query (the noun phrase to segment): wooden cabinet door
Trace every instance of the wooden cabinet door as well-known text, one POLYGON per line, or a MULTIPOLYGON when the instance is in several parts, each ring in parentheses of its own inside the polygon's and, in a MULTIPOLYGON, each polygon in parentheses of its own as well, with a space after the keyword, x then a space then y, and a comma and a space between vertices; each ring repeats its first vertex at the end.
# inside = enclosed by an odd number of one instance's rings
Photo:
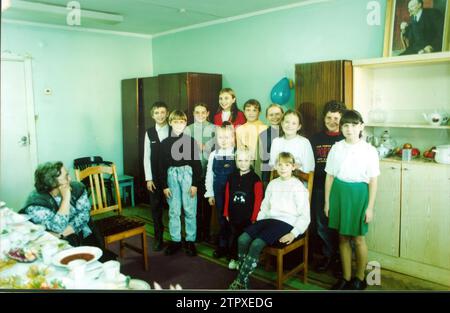
POLYGON ((188 73, 187 86, 187 95, 188 124, 193 123, 193 109, 195 104, 201 102, 207 104, 210 112, 209 121, 212 122, 214 114, 217 112, 218 104, 218 99, 219 93, 222 87, 222 75, 218 74, 189 73, 188 73))
POLYGON ((322 114, 325 103, 332 100, 336 100, 344 102, 348 108, 352 108, 352 79, 353 73, 351 61, 345 61, 340 60, 336 61, 331 61, 301 64, 296 64, 296 80, 295 85, 296 109, 303 115, 303 131, 306 137, 309 137, 323 129, 323 123, 322 114))
POLYGON ((401 175, 401 164, 392 162, 380 162, 380 167, 381 173, 378 179, 378 189, 375 203, 373 220, 369 225, 369 231, 366 237, 367 243, 369 250, 374 251, 395 257, 399 257, 400 216, 400 197, 401 175))
POLYGON ((164 101, 168 106, 170 111, 177 110, 181 110, 187 113, 188 104, 187 91, 187 73, 177 73, 175 74, 162 74, 158 76, 159 84, 159 92, 160 100, 164 101))
POLYGON ((404 163, 402 170, 402 201, 401 224, 401 244, 400 257, 447 269, 450 269, 450 246, 449 242, 450 234, 450 211, 449 207, 450 199, 450 167, 445 165, 433 164, 404 163))

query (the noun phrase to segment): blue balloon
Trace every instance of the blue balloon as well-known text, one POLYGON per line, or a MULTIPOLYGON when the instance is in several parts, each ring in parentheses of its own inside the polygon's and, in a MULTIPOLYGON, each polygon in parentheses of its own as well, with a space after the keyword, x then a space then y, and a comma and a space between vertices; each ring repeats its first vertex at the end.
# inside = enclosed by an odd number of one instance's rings
POLYGON ((284 77, 272 88, 271 95, 271 99, 273 103, 282 104, 284 104, 288 102, 290 98, 291 92, 290 90, 291 86, 290 82, 288 78, 284 77))

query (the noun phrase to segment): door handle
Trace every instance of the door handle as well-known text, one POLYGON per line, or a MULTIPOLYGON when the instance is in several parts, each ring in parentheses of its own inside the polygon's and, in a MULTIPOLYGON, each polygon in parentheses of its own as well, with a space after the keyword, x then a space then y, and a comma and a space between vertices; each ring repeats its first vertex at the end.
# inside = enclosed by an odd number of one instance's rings
POLYGON ((23 136, 19 139, 21 140, 17 143, 21 144, 21 146, 25 146, 28 145, 29 142, 28 137, 29 136, 23 136))

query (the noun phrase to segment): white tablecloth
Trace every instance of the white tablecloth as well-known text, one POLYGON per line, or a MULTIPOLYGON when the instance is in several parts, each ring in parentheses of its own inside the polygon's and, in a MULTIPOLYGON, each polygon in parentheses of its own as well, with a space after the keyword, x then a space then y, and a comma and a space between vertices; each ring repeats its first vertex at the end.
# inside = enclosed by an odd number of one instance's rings
POLYGON ((82 279, 76 282, 71 276, 68 268, 44 263, 42 259, 40 251, 43 246, 48 244, 57 246, 59 250, 68 249, 72 247, 66 242, 57 238, 44 230, 39 226, 27 221, 20 221, 24 217, 7 208, 0 208, 0 265, 8 262, 9 258, 6 254, 15 246, 20 246, 35 252, 38 257, 33 263, 22 263, 18 262, 10 267, 0 267, 0 288, 9 288, 5 282, 14 278, 21 282, 19 288, 32 288, 30 284, 33 278, 29 275, 31 271, 47 272, 44 276, 41 275, 40 280, 44 277, 47 284, 51 287, 51 282, 56 280, 67 289, 127 289, 130 278, 120 274, 117 280, 113 281, 106 280, 103 274, 102 263, 97 261, 87 264, 85 274, 82 279))

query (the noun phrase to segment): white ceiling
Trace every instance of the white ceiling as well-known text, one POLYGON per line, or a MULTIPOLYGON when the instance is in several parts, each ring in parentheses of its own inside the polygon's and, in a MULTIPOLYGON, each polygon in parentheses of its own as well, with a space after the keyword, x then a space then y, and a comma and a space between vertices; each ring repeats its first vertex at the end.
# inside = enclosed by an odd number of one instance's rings
MULTIPOLYGON (((285 6, 308 2, 316 2, 309 0, 77 0, 82 10, 97 11, 123 16, 123 21, 115 24, 93 19, 84 18, 81 12, 81 27, 152 35, 199 24, 211 22, 285 6)), ((2 13, 2 19, 17 20, 66 26, 66 16, 69 11, 66 7, 70 0, 11 0, 12 6, 2 13), (42 10, 27 7, 34 3, 60 6, 55 8, 59 15, 48 5, 42 10)))

